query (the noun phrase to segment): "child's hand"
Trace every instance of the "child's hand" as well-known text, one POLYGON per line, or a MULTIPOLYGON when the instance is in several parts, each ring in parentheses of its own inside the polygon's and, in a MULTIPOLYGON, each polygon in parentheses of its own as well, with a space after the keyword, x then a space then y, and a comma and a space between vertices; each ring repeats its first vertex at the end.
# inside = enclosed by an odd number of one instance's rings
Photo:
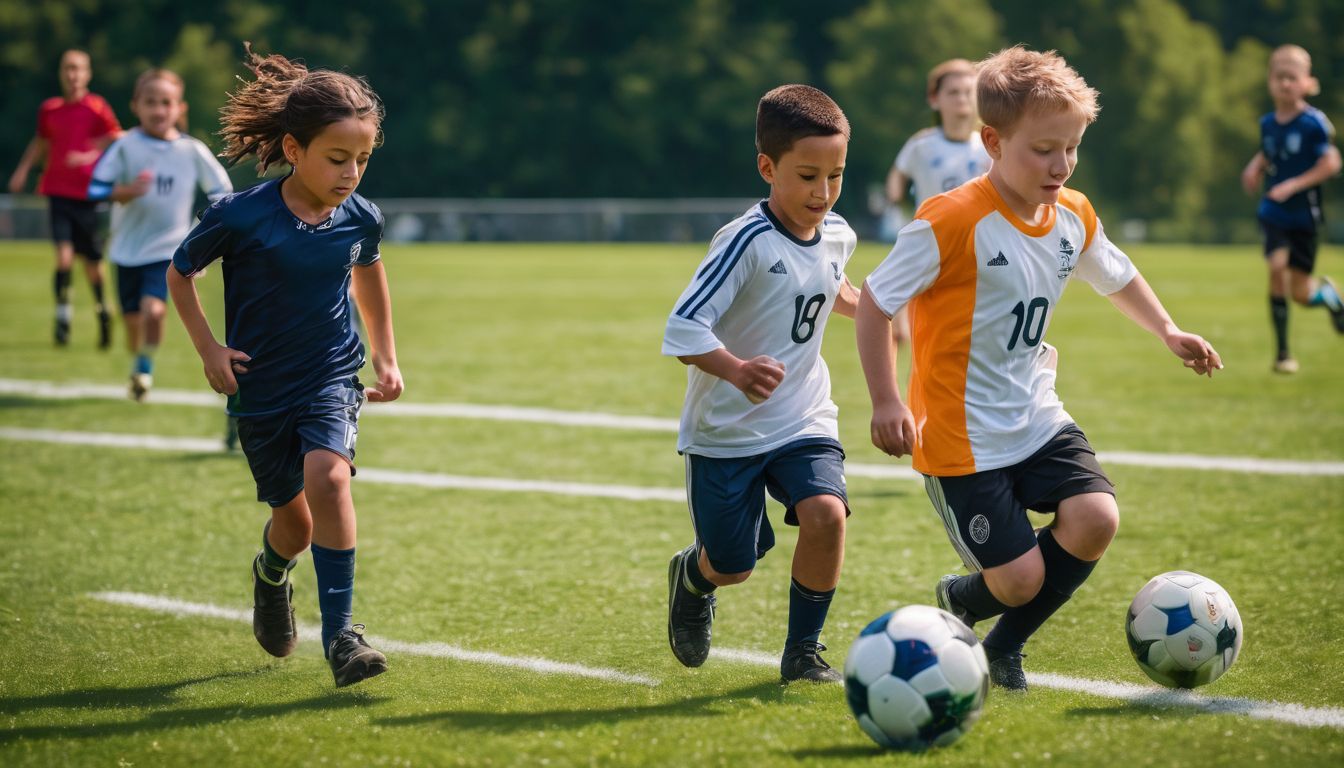
POLYGON ((1268 190, 1266 196, 1273 201, 1279 203, 1285 202, 1297 192, 1296 186, 1293 179, 1289 179, 1275 185, 1268 190))
POLYGON ((1253 162, 1243 170, 1241 177, 1241 182, 1243 189, 1248 195, 1253 196, 1256 194, 1260 186, 1262 178, 1262 171, 1257 163, 1253 162))
POLYGON ((785 373, 784 364, 766 355, 761 355, 743 362, 738 369, 736 378, 732 382, 753 404, 758 404, 768 399, 781 382, 785 373))
POLYGON ((127 191, 131 199, 137 198, 147 194, 154 177, 153 171, 148 170, 143 170, 137 175, 136 179, 127 186, 127 191))
POLYGON ((870 429, 873 444, 885 453, 898 458, 904 455, 912 453, 915 445, 918 441, 918 433, 912 413, 903 402, 875 405, 870 429))
POLYGON ((214 391, 228 395, 236 394, 238 386, 235 374, 244 374, 249 371, 244 364, 252 359, 247 354, 215 343, 214 348, 202 356, 206 378, 214 391))
POLYGON ((376 355, 373 361, 377 382, 374 387, 365 389, 365 395, 369 402, 388 402, 396 400, 401 394, 404 388, 404 383, 398 367, 395 363, 390 364, 382 363, 376 355))
POLYGON ((1184 361, 1185 366, 1193 370, 1196 374, 1212 376, 1214 370, 1219 370, 1223 368, 1223 364, 1219 355, 1210 344, 1198 335, 1177 331, 1167 337, 1165 341, 1170 350, 1184 361))

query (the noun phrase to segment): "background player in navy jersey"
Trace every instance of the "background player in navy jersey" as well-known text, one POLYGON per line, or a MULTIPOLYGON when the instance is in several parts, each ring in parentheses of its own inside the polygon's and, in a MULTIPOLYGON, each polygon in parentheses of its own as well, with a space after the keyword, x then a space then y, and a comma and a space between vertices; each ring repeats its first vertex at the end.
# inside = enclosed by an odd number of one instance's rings
POLYGON ((231 95, 222 112, 223 155, 230 164, 254 154, 260 171, 284 162, 292 173, 215 202, 176 252, 167 276, 174 303, 203 362, 206 378, 216 391, 227 394, 229 412, 238 418, 239 439, 255 479, 259 498, 273 508, 264 530, 262 552, 253 560, 254 636, 274 656, 288 656, 297 640, 288 574, 299 554, 311 545, 322 617, 322 643, 338 687, 384 672, 387 659, 369 646, 351 620, 355 565, 356 517, 350 491, 358 416, 363 400, 390 401, 401 395, 403 384, 396 357, 389 294, 379 251, 384 218, 378 208, 355 193, 373 149, 381 143, 382 103, 365 81, 336 71, 310 70, 279 55, 260 57, 248 49, 247 64, 256 77, 231 95), (191 278, 216 258, 223 262, 227 345, 218 344, 209 326, 191 278), (377 384, 365 391, 356 378, 365 356, 351 325, 349 292, 351 285, 366 326, 377 384))
POLYGON ((1341 155, 1333 143, 1335 130, 1325 115, 1304 99, 1319 94, 1319 82, 1311 74, 1311 61, 1309 53, 1299 46, 1287 45, 1277 48, 1270 56, 1268 85, 1275 109, 1261 118, 1261 148, 1242 172, 1242 183, 1248 194, 1255 194, 1264 177, 1266 190, 1257 212, 1265 237, 1264 253, 1268 262, 1271 313, 1278 351, 1272 370, 1282 373, 1296 373, 1299 363, 1291 357, 1287 338, 1288 296, 1305 307, 1326 306, 1336 331, 1344 334, 1344 303, 1336 286, 1327 276, 1315 281, 1312 276, 1318 245, 1318 230, 1323 222, 1321 184, 1341 170, 1341 155))
POLYGON ((855 232, 831 209, 840 194, 850 129, 842 110, 824 93, 806 85, 785 85, 762 97, 757 114, 758 171, 771 188, 769 197, 717 232, 706 258, 668 318, 662 351, 688 365, 688 385, 677 447, 686 460, 687 492, 696 541, 670 559, 668 639, 675 657, 688 668, 702 665, 710 649, 716 587, 743 583, 775 539, 764 508, 766 490, 786 507, 785 523, 801 526, 793 561, 787 638, 781 664, 782 680, 838 681, 841 676, 820 657, 820 635, 841 571, 847 508, 841 448, 827 367, 820 354, 826 322, 833 308, 852 318, 858 297, 843 271, 856 246, 855 232))

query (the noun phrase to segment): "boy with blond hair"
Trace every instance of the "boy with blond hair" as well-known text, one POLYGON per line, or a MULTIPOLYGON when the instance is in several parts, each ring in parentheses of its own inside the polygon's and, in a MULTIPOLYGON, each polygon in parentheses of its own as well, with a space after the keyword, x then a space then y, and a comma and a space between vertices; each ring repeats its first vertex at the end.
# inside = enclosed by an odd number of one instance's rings
POLYGON ((978 66, 977 93, 983 142, 993 161, 989 174, 925 202, 887 257, 866 280, 856 317, 859 352, 873 406, 871 430, 873 444, 894 457, 910 453, 950 539, 971 574, 943 577, 935 588, 938 604, 968 624, 1002 615, 984 640, 993 684, 1015 691, 1028 687, 1021 660, 1024 643, 1086 580, 1116 533, 1119 517, 1113 489, 1087 440, 1056 396, 1044 338, 1052 312, 1070 276, 1081 277, 1137 324, 1155 335, 1195 373, 1212 375, 1223 363, 1203 337, 1180 331, 1128 257, 1109 241, 1087 197, 1063 186, 1075 168, 1079 143, 1098 110, 1097 93, 1059 56, 1014 46, 989 57, 978 66), (891 339, 890 317, 908 304, 914 330, 909 407, 899 397, 891 339), (1025 510, 1055 513, 1053 523, 1035 533, 1025 510))
POLYGON ((775 539, 764 505, 767 491, 786 507, 785 522, 800 527, 792 568, 787 637, 781 663, 782 681, 837 682, 842 676, 822 659, 819 638, 841 572, 847 505, 841 448, 827 367, 819 352, 832 309, 852 318, 857 298, 843 271, 856 246, 856 234, 832 208, 840 193, 850 131, 844 112, 825 93, 806 85, 785 85, 769 91, 758 103, 756 139, 758 172, 771 189, 768 197, 717 232, 708 253, 669 316, 661 351, 688 365, 688 384, 677 448, 685 456, 687 493, 695 541, 670 559, 668 638, 674 656, 686 667, 699 667, 709 654, 717 588, 744 582, 775 539))
POLYGON ((1273 371, 1288 374, 1298 371, 1298 362, 1290 355, 1287 337, 1288 317, 1287 296, 1302 306, 1327 308, 1336 331, 1344 334, 1344 305, 1336 285, 1328 277, 1312 278, 1317 252, 1317 232, 1323 222, 1322 183, 1341 171, 1340 151, 1333 145, 1335 130, 1326 116, 1304 100, 1321 92, 1318 80, 1311 75, 1311 57, 1305 49, 1295 45, 1283 45, 1270 54, 1268 85, 1275 109, 1260 119, 1261 146, 1243 171, 1242 182, 1247 194, 1254 194, 1264 178, 1265 192, 1256 214, 1265 235, 1264 252, 1269 271, 1270 306, 1277 347, 1273 371))

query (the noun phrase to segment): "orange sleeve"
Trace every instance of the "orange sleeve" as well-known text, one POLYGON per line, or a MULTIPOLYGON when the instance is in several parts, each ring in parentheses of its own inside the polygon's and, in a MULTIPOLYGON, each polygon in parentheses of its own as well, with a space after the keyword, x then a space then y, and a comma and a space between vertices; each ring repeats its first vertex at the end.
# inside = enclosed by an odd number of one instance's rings
POLYGON ((1090 246, 1097 229, 1098 218, 1092 205, 1085 195, 1075 190, 1066 188, 1061 191, 1060 204, 1077 214, 1083 221, 1086 233, 1085 241, 1079 252, 1087 250, 1090 246))

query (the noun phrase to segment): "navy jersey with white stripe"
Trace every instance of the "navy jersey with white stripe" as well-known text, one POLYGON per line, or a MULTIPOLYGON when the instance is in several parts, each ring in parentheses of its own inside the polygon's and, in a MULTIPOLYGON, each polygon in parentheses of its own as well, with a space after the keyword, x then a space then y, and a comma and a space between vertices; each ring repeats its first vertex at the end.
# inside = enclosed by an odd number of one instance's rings
POLYGON ((678 451, 713 457, 733 457, 760 454, 801 437, 828 437, 838 440, 837 409, 831 400, 829 373, 820 353, 825 328, 856 243, 856 235, 840 215, 829 213, 810 242, 797 239, 773 216, 764 200, 719 231, 690 284, 678 299, 666 325, 662 354, 688 357, 724 348, 742 360, 765 354, 785 364, 785 378, 769 399, 754 405, 729 382, 688 365, 688 387, 680 425, 678 451))
POLYGON ((354 376, 364 363, 364 350, 352 326, 348 291, 352 267, 377 262, 384 218, 376 206, 354 193, 324 222, 313 226, 292 215, 280 196, 281 179, 275 179, 224 198, 212 205, 173 256, 173 268, 189 278, 217 259, 222 260, 227 346, 250 355, 249 372, 237 376, 239 390, 227 400, 230 415, 253 416, 279 412, 305 403, 326 384, 354 376))
MULTIPOLYGON (((1300 175, 1311 169, 1328 150, 1334 139, 1334 128, 1324 113, 1312 106, 1308 106, 1288 123, 1279 123, 1272 111, 1261 118, 1261 150, 1267 162, 1265 185, 1266 190, 1283 181, 1300 175)), ((1295 194, 1281 204, 1266 197, 1262 198, 1258 211, 1259 218, 1280 228, 1314 230, 1322 220, 1322 187, 1318 185, 1295 194)))

